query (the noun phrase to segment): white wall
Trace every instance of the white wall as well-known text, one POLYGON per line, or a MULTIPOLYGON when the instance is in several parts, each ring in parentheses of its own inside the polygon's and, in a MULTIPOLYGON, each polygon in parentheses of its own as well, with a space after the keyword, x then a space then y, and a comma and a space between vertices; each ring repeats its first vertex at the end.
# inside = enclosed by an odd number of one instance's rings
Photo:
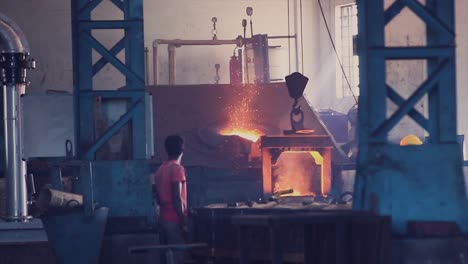
MULTIPOLYGON (((304 32, 309 32, 304 38, 304 47, 306 60, 305 75, 310 72, 311 82, 305 92, 305 96, 311 104, 316 108, 331 108, 337 111, 346 113, 355 103, 352 97, 336 98, 336 55, 334 51, 317 1, 313 0, 311 1, 305 1, 304 15, 303 16, 304 32)), ((331 0, 325 1, 321 1, 326 20, 332 36, 335 42, 335 7, 339 5, 349 4, 355 1, 351 0, 331 0)))
MULTIPOLYGON (((232 1, 226 0, 222 1, 202 0, 175 0, 169 1, 158 0, 154 1, 145 1, 145 45, 151 48, 153 39, 212 39, 212 28, 211 17, 217 17, 217 39, 234 39, 239 35, 243 34, 241 23, 242 19, 247 17, 245 10, 250 5, 254 10, 253 20, 254 34, 283 35, 288 35, 288 0, 250 0, 232 1)), ((214 83, 215 71, 214 65, 218 62, 221 66, 220 71, 221 78, 220 83, 229 83, 228 61, 233 52, 235 45, 214 47, 203 46, 199 47, 187 46, 176 49, 176 84, 199 84, 214 83)), ((270 41, 270 45, 282 45, 282 48, 273 50, 272 62, 273 78, 283 75, 288 69, 288 50, 287 41, 270 41)), ((158 55, 159 83, 168 84, 167 46, 163 45, 159 48, 158 55)), ((250 36, 249 28, 246 36, 250 36)), ((292 24, 289 31, 294 29, 292 24)))
POLYGON ((31 48, 32 57, 36 59, 37 63, 37 69, 28 72, 31 83, 30 89, 37 91, 49 89, 56 89, 72 91, 72 67, 71 44, 71 32, 70 1, 58 0, 42 0, 38 1, 16 0, 0 0, 0 12, 13 19, 21 28, 25 32, 31 48))
MULTIPOLYGON (((144 4, 145 28, 145 44, 149 49, 150 62, 149 69, 152 84, 152 43, 154 39, 212 39, 212 24, 210 19, 214 16, 218 17, 217 30, 218 39, 234 39, 243 33, 241 22, 243 18, 247 18, 245 10, 248 5, 254 8, 253 22, 255 34, 286 35, 295 33, 294 6, 295 0, 245 0, 235 1, 223 0, 219 1, 205 0, 146 0, 144 4), (288 18, 288 1, 290 10, 288 18)), ((38 69, 30 73, 31 89, 37 90, 56 89, 72 91, 71 33, 70 0, 37 1, 17 0, 0 0, 0 11, 14 19, 26 33, 31 44, 31 53, 37 59, 38 69)), ((228 64, 234 46, 208 47, 182 47, 177 49, 177 84, 187 84, 214 83, 215 72, 213 64, 220 63, 220 83, 229 83, 228 64)), ((270 45, 281 45, 281 48, 272 50, 272 78, 281 78, 289 73, 289 56, 291 60, 292 71, 296 71, 295 50, 295 42, 284 40, 270 40, 270 45)), ((102 89, 110 89, 122 86, 125 80, 114 68, 108 65, 102 72, 95 77, 95 87, 102 89)), ((104 1, 93 13, 93 19, 122 19, 121 12, 108 1, 104 1)), ((106 46, 110 47, 119 40, 123 32, 100 30, 92 34, 106 46)), ((168 83, 167 46, 161 46, 159 53, 159 84, 168 83)), ((99 58, 95 52, 94 61, 99 58)))

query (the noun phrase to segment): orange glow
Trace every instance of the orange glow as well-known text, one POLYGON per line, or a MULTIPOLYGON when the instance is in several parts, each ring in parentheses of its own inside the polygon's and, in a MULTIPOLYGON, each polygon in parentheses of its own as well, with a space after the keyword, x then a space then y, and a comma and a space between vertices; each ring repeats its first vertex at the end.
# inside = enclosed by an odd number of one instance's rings
POLYGON ((295 132, 298 134, 311 134, 315 132, 315 130, 309 129, 302 129, 304 130, 299 130, 295 132))
POLYGON ((232 135, 238 136, 251 141, 254 142, 256 142, 260 137, 262 133, 256 130, 238 129, 225 129, 220 132, 221 135, 234 136, 232 135))
POLYGON ((315 194, 309 191, 304 192, 296 191, 296 189, 293 193, 285 194, 286 195, 281 195, 281 197, 300 196, 315 196, 315 194))
POLYGON ((256 142, 264 133, 259 130, 256 121, 259 120, 258 111, 255 102, 259 94, 258 87, 249 87, 242 86, 238 87, 234 87, 238 96, 239 97, 233 97, 233 100, 226 106, 224 110, 227 114, 228 121, 226 126, 221 129, 218 133, 222 135, 236 135, 251 141, 256 142))
POLYGON ((282 153, 277 162, 274 166, 276 167, 275 174, 276 176, 276 180, 274 184, 274 191, 278 191, 290 189, 294 189, 293 193, 282 195, 283 197, 290 196, 306 196, 320 194, 322 189, 323 163, 323 158, 318 152, 314 151, 307 152, 301 151, 287 151, 282 153))

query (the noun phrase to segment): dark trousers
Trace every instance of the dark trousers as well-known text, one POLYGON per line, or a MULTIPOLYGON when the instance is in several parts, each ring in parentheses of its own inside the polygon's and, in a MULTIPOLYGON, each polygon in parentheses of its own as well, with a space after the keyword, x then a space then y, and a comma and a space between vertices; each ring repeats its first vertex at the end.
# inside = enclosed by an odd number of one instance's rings
MULTIPOLYGON (((185 242, 184 237, 183 239, 182 231, 179 224, 162 220, 161 219, 159 223, 160 229, 160 240, 161 244, 184 244, 185 242)), ((183 264, 184 254, 182 251, 167 251, 165 255, 166 257, 166 262, 164 263, 171 264, 183 264), (171 257, 172 259, 173 262, 171 262, 171 257)))

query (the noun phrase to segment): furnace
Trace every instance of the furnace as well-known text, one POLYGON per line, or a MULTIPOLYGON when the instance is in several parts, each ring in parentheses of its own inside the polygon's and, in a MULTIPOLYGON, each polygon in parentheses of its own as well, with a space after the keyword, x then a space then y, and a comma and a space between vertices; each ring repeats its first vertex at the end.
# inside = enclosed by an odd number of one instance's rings
POLYGON ((262 183, 264 196, 268 196, 280 191, 291 190, 291 195, 298 196, 305 196, 326 195, 330 193, 331 189, 331 159, 333 143, 329 135, 315 135, 262 136, 260 144, 262 159, 262 183))
POLYGON ((188 174, 189 205, 196 208, 221 203, 226 204, 257 200, 278 191, 293 189, 293 193, 286 195, 315 197, 325 195, 339 196, 343 191, 339 170, 341 165, 348 163, 348 158, 340 150, 329 131, 315 111, 303 97, 299 97, 291 109, 292 101, 286 83, 269 83, 271 84, 221 85, 153 86, 146 89, 153 94, 154 117, 155 147, 154 162, 165 160, 163 142, 165 136, 174 133, 180 133, 186 140, 183 162, 188 174), (291 112, 300 107, 304 118, 293 118, 297 122, 291 128, 291 112))

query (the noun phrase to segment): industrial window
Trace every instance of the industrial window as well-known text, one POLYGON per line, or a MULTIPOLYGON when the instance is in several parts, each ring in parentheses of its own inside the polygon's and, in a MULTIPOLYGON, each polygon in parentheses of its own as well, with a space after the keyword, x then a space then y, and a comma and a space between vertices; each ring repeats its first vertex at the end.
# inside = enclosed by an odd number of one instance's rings
POLYGON ((358 34, 357 4, 349 4, 345 5, 337 6, 335 12, 336 21, 335 22, 335 39, 337 52, 339 60, 337 58, 336 69, 336 89, 337 97, 340 98, 351 96, 353 92, 356 97, 359 93, 359 60, 354 51, 353 38, 358 34), (343 70, 341 67, 342 64, 343 70))

